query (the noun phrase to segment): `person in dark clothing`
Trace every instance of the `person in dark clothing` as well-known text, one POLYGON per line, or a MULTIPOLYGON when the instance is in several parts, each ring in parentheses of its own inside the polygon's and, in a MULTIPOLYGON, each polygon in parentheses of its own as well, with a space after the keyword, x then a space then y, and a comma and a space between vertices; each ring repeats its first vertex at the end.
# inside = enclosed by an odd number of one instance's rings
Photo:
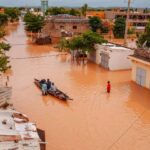
POLYGON ((51 86, 51 82, 48 78, 46 83, 47 85, 47 90, 50 90, 51 86))
POLYGON ((43 78, 40 82, 40 84, 42 84, 46 83, 46 80, 44 79, 43 78))

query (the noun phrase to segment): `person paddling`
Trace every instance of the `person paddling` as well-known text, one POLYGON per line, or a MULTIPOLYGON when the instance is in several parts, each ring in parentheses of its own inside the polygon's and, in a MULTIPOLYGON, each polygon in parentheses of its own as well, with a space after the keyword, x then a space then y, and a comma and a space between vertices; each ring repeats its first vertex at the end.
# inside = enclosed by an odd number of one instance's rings
POLYGON ((107 93, 110 93, 111 89, 111 85, 109 80, 107 83, 107 93))

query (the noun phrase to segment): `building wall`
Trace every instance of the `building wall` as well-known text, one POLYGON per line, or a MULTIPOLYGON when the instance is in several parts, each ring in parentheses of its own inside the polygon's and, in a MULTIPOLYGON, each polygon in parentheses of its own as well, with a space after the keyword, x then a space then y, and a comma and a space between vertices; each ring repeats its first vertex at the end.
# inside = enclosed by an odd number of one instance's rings
POLYGON ((79 23, 75 22, 58 22, 48 21, 44 27, 43 32, 44 33, 50 35, 52 37, 61 37, 61 32, 63 31, 68 32, 73 34, 73 35, 82 33, 88 30, 89 30, 89 25, 88 23, 78 22, 79 23))
POLYGON ((94 17, 94 16, 98 17, 102 19, 105 19, 105 12, 103 11, 89 11, 86 13, 86 17, 94 17))
MULTIPOLYGON (((132 12, 130 12, 129 21, 129 25, 130 27, 134 27, 136 30, 136 32, 144 32, 145 27, 150 19, 150 13, 136 12, 138 13, 132 12)), ((105 11, 105 18, 109 20, 114 20, 119 17, 124 17, 125 19, 127 14, 126 12, 114 11, 105 11)))
POLYGON ((108 48, 105 46, 98 44, 97 43, 96 48, 98 50, 91 52, 93 53, 90 53, 88 57, 90 58, 88 59, 94 62, 99 65, 101 65, 102 56, 100 55, 103 53, 107 54, 109 56, 109 60, 108 64, 109 70, 116 70, 131 69, 131 60, 128 59, 128 56, 133 54, 135 52, 131 50, 123 50, 125 51, 119 50, 121 51, 112 50, 108 48), (107 49, 109 50, 106 50, 107 49))
POLYGON ((143 63, 136 61, 132 60, 132 80, 136 82, 136 71, 138 67, 143 69, 146 70, 146 83, 144 87, 148 88, 149 90, 150 88, 150 65, 146 65, 143 63))
POLYGON ((114 11, 105 11, 105 18, 111 20, 115 19, 115 15, 116 16, 114 11))
POLYGON ((130 61, 127 57, 132 54, 134 53, 132 51, 128 52, 130 51, 126 52, 127 51, 121 51, 119 52, 114 52, 110 53, 109 68, 111 70, 120 70, 127 69, 131 69, 131 59, 130 61))

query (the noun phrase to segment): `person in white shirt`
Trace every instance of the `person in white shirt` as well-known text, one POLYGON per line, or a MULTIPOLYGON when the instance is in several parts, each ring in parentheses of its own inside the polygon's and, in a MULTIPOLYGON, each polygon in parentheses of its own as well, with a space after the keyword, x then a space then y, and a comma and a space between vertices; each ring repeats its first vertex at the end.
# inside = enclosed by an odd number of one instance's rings
POLYGON ((56 91, 57 89, 55 85, 53 84, 55 83, 51 83, 51 91, 57 92, 56 91))

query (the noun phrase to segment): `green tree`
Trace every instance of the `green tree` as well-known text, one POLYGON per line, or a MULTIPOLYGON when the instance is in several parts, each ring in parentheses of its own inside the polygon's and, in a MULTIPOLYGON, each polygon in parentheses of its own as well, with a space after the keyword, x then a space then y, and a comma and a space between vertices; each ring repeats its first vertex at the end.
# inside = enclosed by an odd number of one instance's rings
POLYGON ((86 16, 86 13, 88 9, 88 4, 84 4, 81 8, 81 12, 83 16, 86 16))
POLYGON ((113 31, 115 39, 116 38, 124 38, 125 32, 125 26, 126 22, 125 24, 125 18, 119 17, 120 18, 116 18, 114 27, 113 31))
POLYGON ((5 14, 7 14, 9 19, 11 22, 18 21, 19 19, 20 12, 19 9, 15 8, 6 8, 5 10, 5 14))
POLYGON ((8 16, 5 14, 0 14, 0 26, 6 25, 8 21, 8 16))
POLYGON ((10 68, 9 62, 9 58, 10 57, 6 56, 5 51, 9 50, 10 49, 10 45, 3 42, 1 42, 0 45, 0 72, 4 72, 8 69, 10 68))
POLYGON ((69 45, 69 41, 64 38, 61 38, 60 43, 59 41, 58 47, 60 51, 68 51, 69 45))
POLYGON ((24 18, 25 25, 25 29, 28 31, 35 33, 36 33, 40 32, 44 25, 45 24, 44 17, 40 16, 41 15, 36 15, 29 13, 27 13, 24 18))
POLYGON ((8 66, 9 62, 9 57, 5 55, 5 54, 1 49, 0 51, 0 72, 4 72, 11 67, 10 66, 9 64, 8 66))
POLYGON ((90 17, 89 20, 89 24, 91 28, 92 31, 95 32, 99 29, 102 29, 102 22, 100 18, 98 17, 90 17))
POLYGON ((95 50, 95 44, 100 44, 108 42, 99 34, 95 32, 91 31, 88 31, 78 36, 73 38, 70 40, 68 45, 67 45, 70 49, 75 50, 82 50, 84 52, 88 51, 89 52, 95 50))
POLYGON ((51 7, 53 8, 49 8, 46 12, 46 15, 52 15, 65 14, 69 12, 63 7, 51 7))
POLYGON ((76 9, 71 8, 73 9, 67 9, 63 7, 51 7, 53 8, 49 8, 46 12, 46 15, 53 15, 64 14, 68 14, 76 16, 80 15, 80 12, 76 9))
POLYGON ((145 29, 145 32, 139 36, 137 42, 137 46, 141 48, 144 46, 150 48, 150 21, 149 21, 145 29))
POLYGON ((5 71, 9 68, 11 67, 8 65, 9 61, 9 57, 6 56, 5 51, 9 50, 10 49, 10 45, 3 42, 1 42, 3 40, 1 40, 5 35, 4 24, 5 26, 8 21, 7 15, 3 14, 0 14, 0 67, 0 72, 4 72, 5 71))
POLYGON ((0 27, 0 39, 4 37, 6 34, 4 28, 5 27, 0 27))
POLYGON ((71 8, 68 12, 68 14, 75 16, 80 16, 80 12, 77 10, 72 8, 72 10, 71 8))

